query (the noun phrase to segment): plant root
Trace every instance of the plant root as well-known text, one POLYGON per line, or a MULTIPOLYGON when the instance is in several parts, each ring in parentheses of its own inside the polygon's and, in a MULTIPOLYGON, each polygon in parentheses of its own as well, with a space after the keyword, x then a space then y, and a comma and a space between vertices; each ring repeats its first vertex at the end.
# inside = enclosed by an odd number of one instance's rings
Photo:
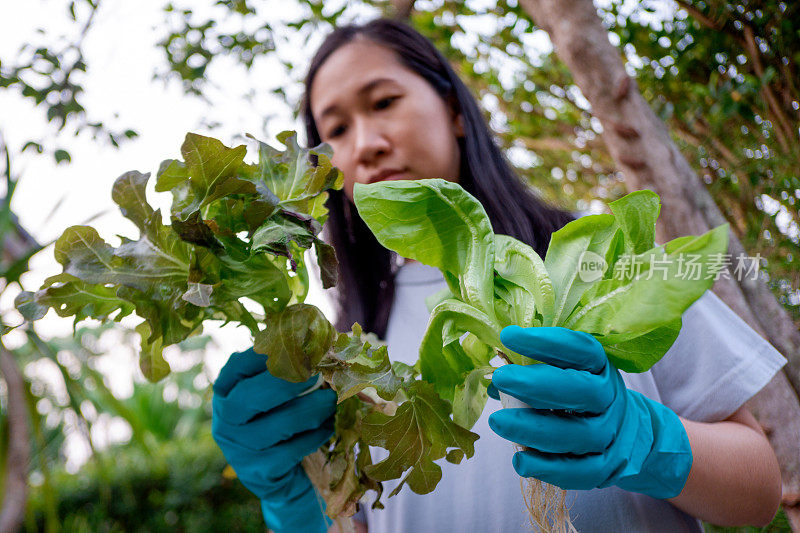
MULTIPOLYGON (((525 504, 528 511, 529 524, 532 529, 543 533, 578 533, 572 522, 565 501, 566 491, 554 485, 549 484, 535 478, 526 478, 520 477, 520 486, 525 504)), ((525 448, 517 446, 519 452, 525 448)))

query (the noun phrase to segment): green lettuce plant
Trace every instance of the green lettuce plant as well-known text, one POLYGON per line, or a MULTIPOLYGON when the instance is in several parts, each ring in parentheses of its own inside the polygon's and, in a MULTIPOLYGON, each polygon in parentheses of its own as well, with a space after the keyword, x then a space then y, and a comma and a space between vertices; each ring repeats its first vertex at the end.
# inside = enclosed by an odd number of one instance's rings
POLYGON ((560 326, 593 334, 604 347, 610 361, 626 372, 645 372, 665 354, 680 333, 682 313, 712 285, 728 243, 728 225, 722 225, 699 236, 680 237, 660 246, 655 243, 655 226, 661 203, 653 191, 637 191, 609 204, 613 214, 588 215, 572 221, 553 234, 544 260, 529 246, 507 235, 495 235, 483 206, 457 184, 437 178, 412 181, 391 181, 355 186, 354 197, 359 213, 381 244, 403 256, 441 269, 449 289, 430 298, 431 316, 420 347, 419 367, 423 379, 433 384, 440 395, 453 403, 454 420, 464 427, 471 427, 481 414, 487 397, 485 375, 492 371, 491 359, 498 355, 510 362, 528 365, 531 361, 503 347, 498 337, 504 326, 560 326))
POLYGON ((318 238, 327 214, 327 191, 342 187, 342 173, 330 164, 331 150, 325 144, 306 151, 297 144, 294 132, 282 132, 277 138, 287 147, 283 152, 257 141, 258 161, 246 163, 246 146, 228 147, 216 139, 188 133, 181 149, 182 160, 164 160, 156 176, 155 191, 172 194, 169 222, 145 199, 149 175, 131 170, 115 180, 110 194, 122 212, 140 231, 137 239, 121 236, 119 246, 106 243, 92 226, 70 226, 55 243, 55 257, 64 271, 47 279, 37 292, 22 292, 16 300, 17 307, 27 320, 38 320, 51 308, 60 316, 73 318, 76 323, 88 318, 114 322, 134 314, 142 319, 136 329, 141 336, 140 369, 149 380, 158 381, 171 371, 162 354, 164 348, 201 333, 207 321, 233 323, 250 329, 257 352, 267 355, 267 366, 271 374, 296 383, 319 373, 338 394, 334 439, 303 462, 307 472, 325 499, 330 517, 351 516, 359 499, 370 488, 379 493, 373 505, 380 507, 381 481, 402 479, 393 495, 406 484, 417 493, 431 492, 441 478, 441 468, 434 461, 444 458, 455 463, 473 455, 476 435, 451 421, 451 404, 437 395, 432 384, 422 381, 410 367, 390 362, 386 349, 354 325, 351 332, 339 333, 317 307, 304 303, 310 284, 305 252, 313 249, 325 289, 336 285, 337 265, 334 249, 318 238), (369 446, 381 446, 390 451, 386 459, 373 465, 369 446))

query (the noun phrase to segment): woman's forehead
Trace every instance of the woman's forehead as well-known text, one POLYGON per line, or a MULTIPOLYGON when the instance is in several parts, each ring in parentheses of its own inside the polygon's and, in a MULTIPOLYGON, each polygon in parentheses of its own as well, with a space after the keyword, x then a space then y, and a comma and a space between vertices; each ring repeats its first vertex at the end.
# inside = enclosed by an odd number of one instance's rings
POLYGON ((395 52, 383 46, 365 41, 355 41, 342 46, 330 55, 319 68, 315 76, 310 93, 310 102, 315 115, 318 119, 342 98, 358 97, 381 85, 406 85, 417 75, 400 62, 395 52))

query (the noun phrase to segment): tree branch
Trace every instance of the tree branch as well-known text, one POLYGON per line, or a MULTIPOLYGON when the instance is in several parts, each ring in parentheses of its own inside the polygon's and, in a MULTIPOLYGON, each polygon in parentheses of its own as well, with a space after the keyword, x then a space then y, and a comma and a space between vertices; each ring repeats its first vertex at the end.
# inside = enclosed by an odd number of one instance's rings
MULTIPOLYGON (((774 117, 775 126, 774 130, 781 145, 785 152, 789 153, 789 144, 788 139, 793 138, 792 129, 784 112, 769 84, 762 81, 761 90, 774 117)), ((762 80, 765 72, 761 61, 759 49, 755 41, 754 33, 750 25, 744 24, 744 35, 745 49, 751 61, 756 75, 762 80)))
MULTIPOLYGON (((764 71, 760 52, 756 43, 752 26, 746 21, 741 21, 743 28, 743 36, 729 25, 721 23, 709 17, 685 0, 676 0, 677 4, 699 22, 712 30, 728 34, 732 38, 746 51, 754 72, 759 78, 763 80, 764 71)), ((785 153, 791 153, 789 138, 793 139, 793 129, 772 88, 769 84, 762 84, 761 91, 767 103, 773 119, 774 129, 777 139, 785 153)))
POLYGON ((723 25, 707 16, 701 11, 685 0, 675 0, 677 4, 699 22, 707 27, 716 31, 725 31, 724 25, 723 25))

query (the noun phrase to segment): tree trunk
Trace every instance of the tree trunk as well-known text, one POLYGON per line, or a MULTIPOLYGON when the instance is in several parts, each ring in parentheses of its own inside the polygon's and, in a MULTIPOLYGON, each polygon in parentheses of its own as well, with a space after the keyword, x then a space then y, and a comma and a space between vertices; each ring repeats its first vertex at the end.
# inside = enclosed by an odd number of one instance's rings
POLYGON ((29 433, 23 377, 11 353, 0 343, 0 369, 5 379, 7 391, 7 412, 9 432, 9 443, 2 509, 0 513, 0 533, 12 533, 19 530, 23 522, 27 496, 27 473, 30 453, 29 444, 29 433))
MULTIPOLYGON (((656 116, 642 97, 634 81, 626 73, 620 53, 611 43, 591 0, 521 0, 521 5, 539 27, 547 31, 559 57, 568 66, 578 86, 591 105, 593 114, 602 122, 604 140, 619 169, 625 173, 625 182, 629 190, 650 189, 661 195, 662 207, 656 239, 663 242, 682 235, 703 233, 726 220, 688 163, 671 140, 665 126, 656 116)), ((773 344, 791 363, 748 403, 764 425, 770 429, 770 440, 781 464, 784 494, 788 496, 800 494, 800 408, 797 392, 800 388, 800 337, 787 313, 762 280, 739 282, 721 277, 712 288, 742 319, 773 344)), ((800 531, 800 506, 795 502, 784 500, 784 507, 795 531, 800 531)), ((731 232, 729 253, 734 257, 746 255, 737 237, 731 232)))
POLYGON ((402 21, 407 22, 411 15, 413 8, 414 4, 414 0, 391 0, 392 7, 393 11, 391 14, 395 19, 402 21))

